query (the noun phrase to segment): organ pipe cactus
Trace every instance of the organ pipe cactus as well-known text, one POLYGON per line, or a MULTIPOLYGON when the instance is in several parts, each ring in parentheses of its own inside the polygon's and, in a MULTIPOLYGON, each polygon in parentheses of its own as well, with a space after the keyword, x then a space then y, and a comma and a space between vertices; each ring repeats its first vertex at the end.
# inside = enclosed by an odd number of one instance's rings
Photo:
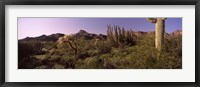
POLYGON ((123 28, 118 27, 120 26, 116 26, 112 27, 111 25, 108 25, 107 28, 107 32, 108 40, 113 46, 118 47, 121 45, 134 45, 136 42, 135 38, 136 38, 133 34, 131 28, 130 30, 126 30, 123 28))
POLYGON ((156 29, 155 30, 155 46, 160 52, 162 49, 162 47, 164 43, 164 39, 165 27, 165 22, 166 18, 147 18, 147 22, 148 21, 152 23, 153 23, 157 24, 155 26, 156 29))

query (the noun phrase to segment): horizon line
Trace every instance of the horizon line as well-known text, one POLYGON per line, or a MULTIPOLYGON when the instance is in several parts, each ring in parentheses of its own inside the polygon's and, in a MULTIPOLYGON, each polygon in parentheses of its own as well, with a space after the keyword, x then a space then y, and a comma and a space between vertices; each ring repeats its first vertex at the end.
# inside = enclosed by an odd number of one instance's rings
MULTIPOLYGON (((98 33, 98 34, 96 33, 91 33, 83 29, 80 29, 78 32, 69 34, 57 32, 58 33, 45 34, 43 34, 35 36, 27 36, 23 38, 18 38, 18 41, 19 40, 27 38, 32 38, 39 37, 44 35, 47 36, 55 34, 61 34, 68 35, 75 34, 82 30, 86 31, 87 33, 100 35, 100 34, 105 35, 107 35, 107 32, 106 34, 98 33)), ((132 30, 132 32, 156 32, 154 31, 142 31, 138 30, 140 31, 136 30, 137 31, 132 30)), ((182 31, 182 29, 176 29, 175 31, 171 32, 164 32, 169 34, 174 32, 178 30, 182 31)), ((16 36, 18 37, 18 35, 16 36)))

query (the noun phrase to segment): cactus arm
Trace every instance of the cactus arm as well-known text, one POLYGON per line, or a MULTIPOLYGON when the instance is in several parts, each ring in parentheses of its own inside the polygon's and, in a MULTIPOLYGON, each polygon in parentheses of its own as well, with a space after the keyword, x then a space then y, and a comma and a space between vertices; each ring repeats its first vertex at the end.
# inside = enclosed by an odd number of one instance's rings
POLYGON ((168 18, 162 18, 162 20, 166 20, 168 18))
POLYGON ((156 19, 154 18, 146 18, 146 20, 152 23, 156 23, 156 19))

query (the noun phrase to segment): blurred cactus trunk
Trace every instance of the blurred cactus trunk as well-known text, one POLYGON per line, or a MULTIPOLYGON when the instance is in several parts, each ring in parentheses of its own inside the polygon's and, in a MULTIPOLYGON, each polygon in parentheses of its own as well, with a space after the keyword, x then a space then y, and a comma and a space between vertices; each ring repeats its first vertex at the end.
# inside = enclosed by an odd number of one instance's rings
POLYGON ((158 50, 162 50, 162 47, 164 43, 164 39, 165 25, 165 20, 164 20, 161 18, 157 18, 156 29, 156 34, 155 32, 156 36, 155 43, 156 48, 158 48, 158 50))
POLYGON ((112 27, 111 25, 108 25, 107 28, 107 33, 109 44, 110 42, 112 46, 116 47, 120 47, 126 45, 131 45, 131 46, 135 44, 136 44, 136 38, 133 34, 132 30, 130 29, 131 30, 126 30, 123 28, 118 27, 120 26, 116 26, 112 27))
POLYGON ((152 23, 155 23, 155 29, 156 27, 155 32, 155 46, 160 52, 162 49, 162 47, 164 43, 164 39, 165 27, 165 22, 166 18, 147 18, 148 21, 152 23))

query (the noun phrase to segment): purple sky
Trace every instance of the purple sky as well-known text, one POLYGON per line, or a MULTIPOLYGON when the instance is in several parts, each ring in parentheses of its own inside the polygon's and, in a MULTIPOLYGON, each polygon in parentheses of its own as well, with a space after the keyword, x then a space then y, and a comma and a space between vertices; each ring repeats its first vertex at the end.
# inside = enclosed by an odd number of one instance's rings
MULTIPOLYGON (((108 25, 118 25, 125 28, 126 29, 130 29, 130 28, 134 31, 154 31, 155 29, 155 24, 153 24, 149 22, 144 18, 18 18, 18 39, 21 39, 27 37, 34 37, 39 36, 45 34, 45 35, 49 35, 54 33, 58 33, 69 34, 76 33, 80 30, 82 29, 87 31, 87 32, 99 34, 106 34, 107 26, 108 25)), ((176 30, 182 30, 182 18, 168 18, 165 23, 165 31, 169 33, 170 33, 176 30)))

